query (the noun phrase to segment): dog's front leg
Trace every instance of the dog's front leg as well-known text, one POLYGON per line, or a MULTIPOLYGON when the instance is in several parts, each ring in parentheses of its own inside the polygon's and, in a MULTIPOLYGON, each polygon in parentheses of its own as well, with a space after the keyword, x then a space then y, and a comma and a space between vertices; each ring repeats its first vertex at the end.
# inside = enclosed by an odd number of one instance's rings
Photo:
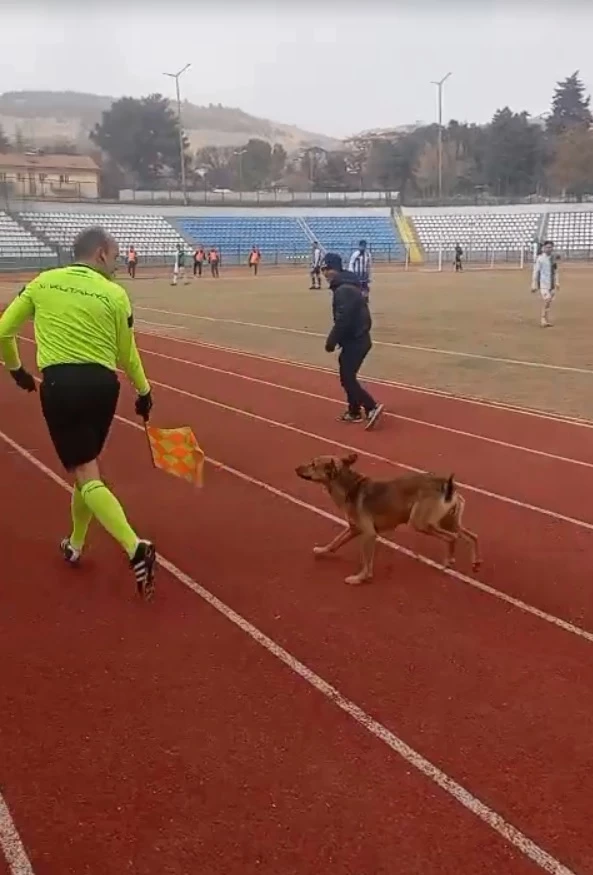
POLYGON ((351 540, 359 536, 360 531, 357 527, 350 525, 342 530, 331 542, 325 546, 318 546, 314 547, 313 551, 316 556, 321 556, 336 552, 339 548, 347 543, 351 540))
POLYGON ((481 567, 482 563, 482 559, 480 551, 478 536, 473 532, 463 527, 461 527, 459 531, 459 535, 470 544, 472 551, 472 571, 478 571, 481 567))
POLYGON ((346 578, 345 582, 350 585, 358 585, 363 583, 372 579, 373 573, 373 564, 377 533, 374 531, 365 531, 362 536, 362 550, 363 566, 361 570, 357 575, 353 575, 346 578))

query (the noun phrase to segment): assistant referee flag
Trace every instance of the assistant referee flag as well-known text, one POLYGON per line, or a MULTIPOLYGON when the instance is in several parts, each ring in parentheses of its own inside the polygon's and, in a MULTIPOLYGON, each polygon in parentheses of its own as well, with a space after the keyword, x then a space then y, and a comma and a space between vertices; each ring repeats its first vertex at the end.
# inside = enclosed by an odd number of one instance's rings
POLYGON ((146 432, 154 466, 170 474, 181 478, 199 487, 203 486, 203 472, 205 456, 196 439, 190 427, 162 428, 146 425, 146 432))

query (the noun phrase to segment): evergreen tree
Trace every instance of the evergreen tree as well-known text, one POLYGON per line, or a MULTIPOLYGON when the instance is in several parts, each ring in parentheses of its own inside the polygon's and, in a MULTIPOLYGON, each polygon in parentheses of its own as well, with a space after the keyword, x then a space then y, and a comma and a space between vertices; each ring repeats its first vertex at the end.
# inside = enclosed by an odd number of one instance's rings
POLYGON ((593 119, 589 106, 590 102, 590 96, 586 95, 584 83, 579 77, 578 69, 573 74, 557 84, 552 101, 552 110, 547 122, 548 133, 558 136, 573 128, 578 127, 588 128, 591 124, 593 119))

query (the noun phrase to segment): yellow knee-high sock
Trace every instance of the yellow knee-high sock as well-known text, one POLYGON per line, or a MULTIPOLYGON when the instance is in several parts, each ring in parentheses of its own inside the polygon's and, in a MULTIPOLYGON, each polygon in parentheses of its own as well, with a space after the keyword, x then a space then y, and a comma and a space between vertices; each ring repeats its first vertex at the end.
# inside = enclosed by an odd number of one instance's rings
POLYGON ((86 504, 82 496, 78 485, 76 485, 72 494, 71 504, 72 532, 69 539, 70 545, 76 550, 81 551, 84 546, 89 526, 93 515, 92 512, 86 504))
POLYGON ((119 543, 131 559, 137 550, 139 538, 129 524, 124 511, 119 501, 102 481, 95 480, 85 483, 79 491, 87 507, 98 521, 115 540, 119 543))

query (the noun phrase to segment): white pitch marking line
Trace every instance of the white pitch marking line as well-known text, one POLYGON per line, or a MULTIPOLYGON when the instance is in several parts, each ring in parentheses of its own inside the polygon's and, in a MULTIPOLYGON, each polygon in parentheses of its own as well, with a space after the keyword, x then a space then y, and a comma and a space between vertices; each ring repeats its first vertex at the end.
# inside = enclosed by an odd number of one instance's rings
MULTIPOLYGON (((369 383, 387 387, 410 393, 426 395, 460 403, 483 407, 494 410, 528 416, 549 421, 589 428, 593 428, 593 420, 545 411, 535 408, 523 407, 499 401, 481 399, 476 397, 460 395, 433 388, 419 386, 371 376, 364 374, 364 380, 369 383)), ((335 376, 335 369, 296 360, 257 353, 233 347, 229 347, 193 338, 180 338, 165 334, 159 335, 152 331, 150 336, 157 336, 161 339, 253 359, 268 363, 277 363, 293 368, 302 369, 335 376)))
MULTIPOLYGON (((446 356, 489 361, 511 365, 523 366, 540 369, 553 370, 589 375, 593 375, 593 369, 588 369, 570 366, 557 365, 549 363, 499 357, 467 352, 397 343, 388 341, 374 340, 374 345, 441 355, 446 356)), ((176 315, 186 318, 191 318, 215 323, 228 324, 322 338, 327 335, 318 332, 302 329, 237 320, 220 318, 188 313, 180 313, 157 308, 139 306, 135 309, 162 313, 169 315, 176 315)))
MULTIPOLYGON (((593 469, 593 463, 564 456, 500 440, 483 435, 454 428, 387 411, 385 415, 390 418, 481 441, 505 448, 519 451, 557 461, 593 469)), ((341 400, 320 394, 231 371, 198 362, 177 357, 140 347, 139 351, 144 354, 151 355, 170 361, 237 378, 249 382, 319 400, 330 402, 334 404, 342 404, 341 400)))
POLYGON ((34 871, 16 827, 4 797, 0 794, 0 847, 8 866, 11 875, 34 875, 34 871))
MULTIPOLYGON (((368 732, 388 747, 410 765, 444 791, 451 797, 543 870, 554 875, 577 875, 569 869, 501 816, 388 729, 277 643, 168 560, 159 554, 158 563, 170 574, 200 597, 219 613, 250 637, 368 732)), ((67 491, 71 493, 71 487, 58 475, 19 444, 0 431, 0 438, 21 453, 23 457, 67 491)), ((13 870, 12 875, 30 875, 31 870, 13 870)))

